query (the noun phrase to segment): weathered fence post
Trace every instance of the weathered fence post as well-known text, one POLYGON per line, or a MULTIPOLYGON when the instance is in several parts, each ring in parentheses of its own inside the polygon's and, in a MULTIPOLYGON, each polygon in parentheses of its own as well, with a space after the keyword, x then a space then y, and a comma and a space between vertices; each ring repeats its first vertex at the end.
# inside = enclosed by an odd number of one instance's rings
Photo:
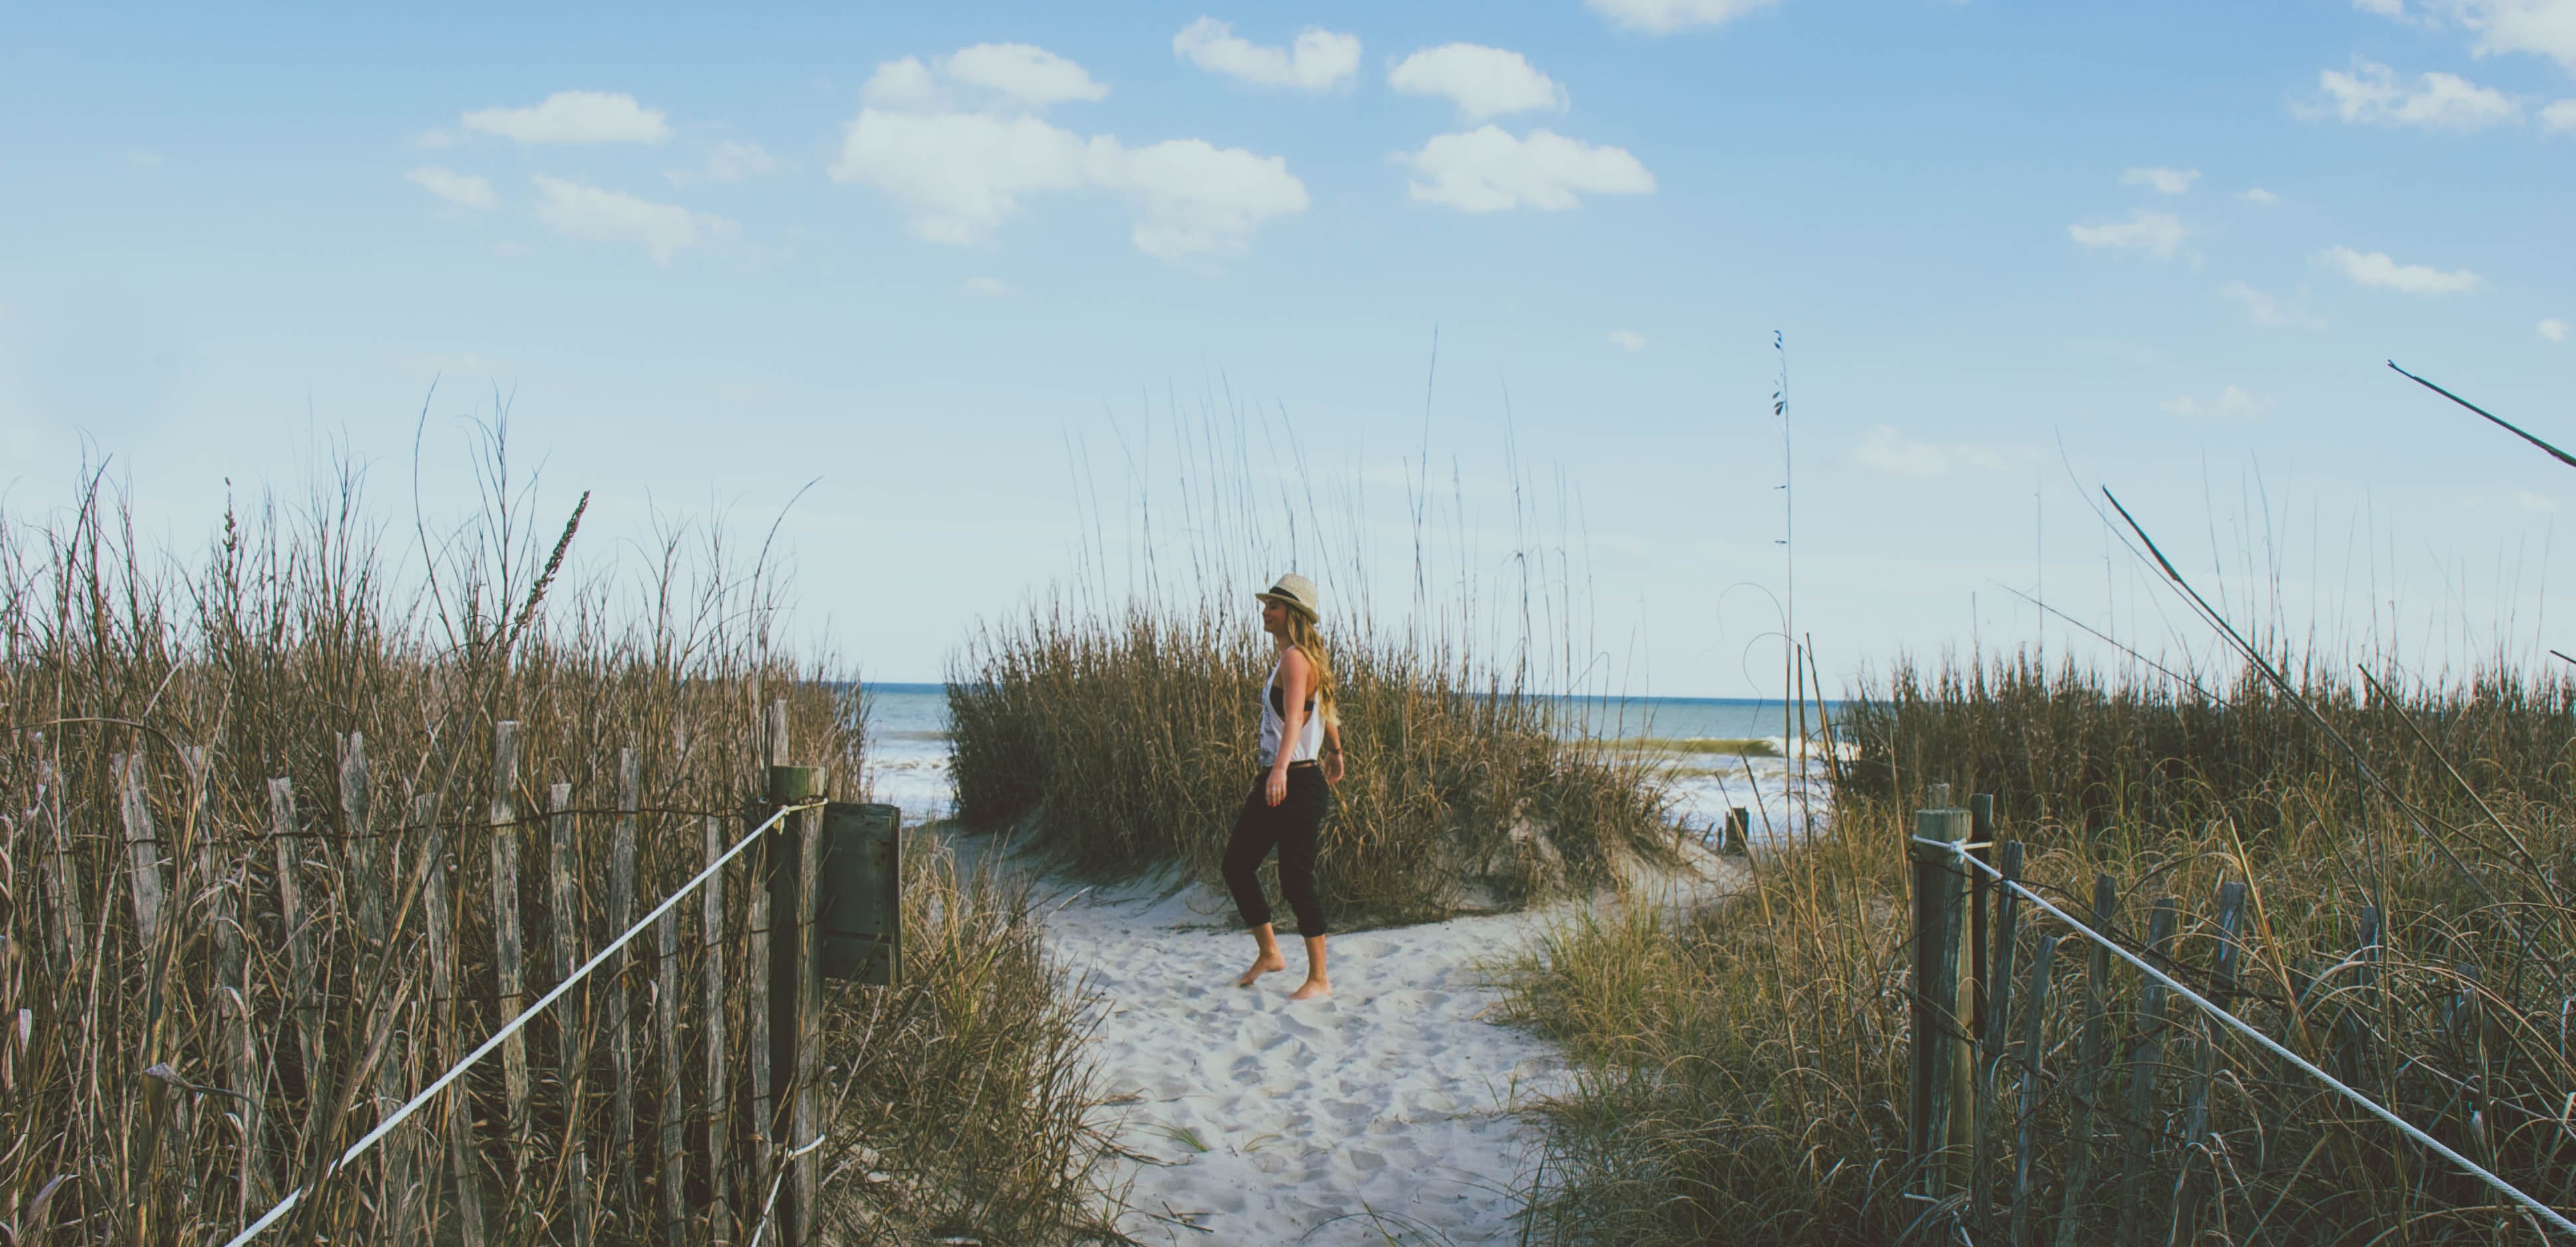
MULTIPOLYGON (((615 1163, 614 1187, 619 1218, 640 1220, 634 1152, 637 1146, 634 1100, 635 1053, 630 978, 638 959, 633 950, 622 955, 610 984, 611 1048, 613 1076, 610 1146, 615 1163)), ((608 931, 622 933, 634 922, 637 814, 640 807, 640 762, 636 749, 621 748, 618 763, 618 812, 611 838, 608 931)))
POLYGON ((142 958, 148 966, 159 962, 159 939, 166 892, 158 835, 149 810, 143 775, 144 757, 139 752, 113 755, 110 765, 118 783, 121 821, 130 860, 130 884, 142 958))
MULTIPOLYGON (((457 953, 452 928, 452 911, 447 876, 447 849, 435 794, 415 797, 412 818, 425 830, 422 846, 425 864, 422 906, 439 1056, 442 1061, 453 1061, 468 1050, 457 1029, 455 1004, 457 953)), ((459 1082, 434 1110, 444 1119, 449 1169, 454 1189, 460 1247, 484 1247, 481 1164, 473 1126, 473 1107, 469 1083, 459 1082)))
MULTIPOLYGON (((748 908, 746 1020, 750 1030, 747 1058, 751 1065, 752 1135, 740 1210, 746 1221, 757 1221, 766 1199, 780 1122, 776 1100, 777 1080, 774 983, 778 972, 773 936, 775 887, 781 863, 780 837, 765 833, 753 849, 753 864, 746 896, 748 908)), ((788 721, 786 702, 781 698, 769 706, 765 744, 766 766, 772 770, 786 766, 788 721)), ((770 810, 756 803, 747 815, 746 832, 769 816, 770 810)))
MULTIPOLYGON (((2133 1053, 2127 1101, 2127 1146, 2122 1188, 2120 1222, 2124 1242, 2143 1243, 2146 1234, 2145 1203, 2147 1185, 2157 1132, 2155 1121, 2155 1083, 2162 1064, 2167 988, 2159 980, 2147 980, 2140 1009, 2140 1037, 2133 1053)), ((2150 919, 2148 961, 2160 967, 2170 965, 2169 954, 2179 921, 2175 898, 2168 896, 2157 899, 2150 919)))
MULTIPOLYGON (((1983 1043, 1987 1038, 1990 933, 1989 929, 1991 880, 1984 871, 1970 868, 1967 873, 1970 902, 1969 969, 1963 989, 1963 1002, 1973 1036, 1983 1043)), ((1968 854, 1981 864, 1993 865, 1994 859, 1992 848, 1996 833, 1992 794, 1971 794, 1967 807, 1972 815, 1968 854)))
MULTIPOLYGON (((390 990, 401 977, 384 971, 392 964, 395 952, 387 922, 387 894, 400 867, 391 837, 379 841, 372 824, 372 796, 363 733, 351 732, 337 739, 340 816, 345 860, 351 865, 343 880, 354 896, 361 939, 366 948, 359 964, 376 966, 380 990, 390 990)), ((383 1155, 377 1169, 380 1187, 377 1231, 384 1241, 408 1245, 416 1240, 408 1131, 389 1136, 380 1145, 383 1155)), ((408 1098, 404 1092, 403 1034, 398 1033, 402 1001, 389 996, 377 1002, 365 1020, 369 1034, 352 1048, 362 1054, 369 1044, 381 1042, 385 1050, 377 1063, 371 1119, 380 1120, 408 1098)))
MULTIPOLYGON (((2093 1155, 2092 1120, 2101 1088, 2102 1031, 2110 989, 2110 952, 2105 944, 2093 942, 2087 967, 2085 1012, 2075 1072, 2072 1077, 2069 1135, 2074 1154, 2066 1176, 2055 1242, 2057 1247, 2079 1247, 2083 1216, 2083 1197, 2089 1186, 2093 1155)), ((2110 875, 2100 872, 2095 880, 2092 928, 2108 939, 2117 904, 2117 887, 2110 875)))
POLYGON ((315 985, 316 957, 309 916, 304 909, 301 884, 302 846, 291 778, 279 777, 268 780, 272 840, 275 847, 280 914, 289 949, 289 1008, 296 1022, 306 1109, 291 1162, 300 1172, 317 1140, 323 1096, 320 1086, 321 1070, 326 1061, 326 1033, 322 1025, 315 985))
MULTIPOLYGON (((1914 1101, 1914 1155, 1921 1192, 1937 1197, 1947 1192, 1956 1101, 1955 1056, 1964 1051, 1953 1038, 1960 1033, 1958 999, 1963 887, 1952 846, 1964 841, 1970 830, 1970 813, 1962 809, 1939 808, 1916 811, 1914 840, 1909 845, 1914 881, 1914 940, 1916 951, 1913 1000, 1914 1101)), ((1938 797, 1946 797, 1946 785, 1934 785, 1938 797)))
MULTIPOLYGON (((733 1136, 733 1092, 726 1061, 728 1029, 725 1003, 726 947, 729 936, 725 906, 725 881, 736 869, 729 865, 711 875, 702 889, 703 1021, 706 1032, 706 1070, 707 1140, 710 1203, 707 1240, 718 1247, 730 1243, 734 1227, 727 1191, 735 1176, 728 1161, 729 1142, 733 1136)), ((714 866, 725 850, 722 820, 711 816, 704 821, 704 861, 714 866)))
MULTIPOLYGON (((199 836, 199 852, 210 893, 209 919, 216 943, 216 1010, 220 1020, 219 1043, 230 1087, 241 1095, 238 1106, 242 1143, 236 1194, 243 1219, 255 1215, 267 1185, 263 1129, 265 1080, 258 1054, 258 1028, 253 1026, 248 1001, 248 966, 242 922, 249 864, 247 855, 233 862, 228 870, 219 866, 213 835, 199 836)), ((205 780, 201 750, 191 778, 201 794, 205 780)))
MULTIPOLYGON (((2175 1187, 2171 1242, 2188 1245, 2195 1237, 2200 1201, 2207 1187, 2194 1177, 2200 1171, 2193 1163, 2192 1153, 2199 1150, 2213 1171, 2218 1159, 2208 1146, 2208 1098, 2218 1058, 2215 1020, 2203 1020, 2197 1060, 2189 1090, 2175 1187)), ((2242 947, 2238 938, 2248 886, 2244 881, 2223 882, 2218 895, 2218 950, 2213 970, 2210 1000, 2221 1009, 2231 1009, 2242 947)))
MULTIPOLYGON (((498 1027, 517 1015, 526 1003, 518 872, 519 857, 516 798, 520 753, 517 721, 504 720, 494 724, 491 798, 488 815, 493 904, 492 925, 497 1000, 493 1026, 498 1027)), ((533 1135, 525 1031, 512 1033, 502 1044, 505 1108, 508 1121, 512 1181, 507 1235, 515 1235, 525 1223, 530 1185, 526 1172, 533 1159, 533 1135)))
MULTIPOLYGON (((810 1242, 819 1176, 819 1155, 799 1151, 815 1136, 818 1115, 820 982, 817 972, 815 911, 821 842, 819 807, 798 810, 771 832, 775 855, 771 976, 773 1085, 781 1096, 770 1138, 787 1169, 778 1218, 785 1247, 803 1247, 810 1242)), ((773 807, 790 805, 821 795, 826 776, 819 768, 779 766, 768 771, 768 800, 773 807)))
MULTIPOLYGON (((585 983, 564 996, 558 1004, 558 1080, 564 1107, 564 1178, 569 1205, 569 1231, 574 1247, 588 1247, 595 1235, 598 1209, 591 1186, 587 1147, 586 1076, 588 1063, 587 1032, 589 985, 585 983)), ((585 924, 575 872, 577 868, 571 784, 558 782, 549 787, 549 857, 553 940, 557 983, 568 981, 581 962, 581 933, 585 924)))
POLYGON ((661 1076, 659 1091, 658 1144, 655 1165, 666 1238, 673 1247, 684 1247, 687 1241, 684 1192, 686 1182, 678 1020, 679 981, 678 960, 678 908, 665 911, 656 922, 658 956, 653 996, 659 1072, 661 1076))
POLYGON ((2031 1224, 2031 1188, 2034 1154, 2034 1127, 2040 1096, 2040 1066, 2043 1052, 2044 1022, 2050 989, 2050 978, 2060 937, 2052 934, 2042 937, 2036 948, 2025 998, 2021 1051, 2023 1071, 2018 1102, 2017 1155, 2012 1189, 2010 1242, 2016 1247, 2029 1247, 2034 1241, 2031 1224))
POLYGON ((1749 856, 1749 810, 1744 807, 1735 807, 1727 811, 1724 821, 1720 850, 1722 854, 1736 856, 1749 856))
POLYGON ((1979 983, 1987 1012, 1979 1028, 1982 1038, 1975 1083, 1975 1136, 1969 1223, 1980 1231, 1986 1227, 1996 1141, 1994 1115, 2000 1110, 2001 1067, 2009 1039, 2010 997, 2016 958, 2016 942, 2020 895, 2009 885, 2020 882, 2025 848, 2017 839, 1994 846, 2003 885, 1997 886, 1992 955, 1987 961, 1992 977, 1979 983))

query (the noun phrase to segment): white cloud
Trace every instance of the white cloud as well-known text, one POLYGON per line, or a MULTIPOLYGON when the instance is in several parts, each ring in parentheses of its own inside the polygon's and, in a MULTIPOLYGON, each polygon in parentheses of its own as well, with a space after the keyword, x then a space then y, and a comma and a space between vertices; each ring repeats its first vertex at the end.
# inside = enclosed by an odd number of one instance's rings
POLYGON ((2403 0, 2353 0, 2353 7, 2357 10, 2394 18, 2404 18, 2403 0))
POLYGON ((1303 183, 1288 172, 1284 160, 1186 138, 1129 150, 1113 136, 1083 137, 1034 117, 1002 117, 977 113, 904 113, 870 108, 853 121, 829 174, 834 180, 871 186, 909 211, 912 232, 930 241, 977 245, 1022 211, 1022 199, 1035 193, 1093 188, 1113 191, 1127 199, 1138 213, 1132 239, 1141 250, 1168 259, 1194 253, 1240 251, 1260 224, 1273 217, 1302 211, 1309 202, 1303 183))
POLYGON ((862 98, 868 105, 887 108, 910 109, 928 109, 938 107, 939 92, 932 70, 915 57, 907 56, 899 60, 881 63, 863 87, 862 98))
POLYGON ((1495 116, 1538 110, 1562 111, 1568 104, 1566 89, 1533 67, 1519 52, 1467 43, 1453 43, 1412 53, 1389 71, 1388 86, 1402 93, 1445 97, 1456 103, 1462 122, 1473 123, 1495 116))
POLYGON ((1060 56, 1028 44, 1007 43, 973 45, 943 59, 939 68, 948 77, 961 83, 990 90, 1035 110, 1068 101, 1096 101, 1106 97, 1110 89, 1094 80, 1080 65, 1060 56))
POLYGON ((2269 401, 2256 398, 2237 386, 2228 385, 2214 398, 2205 402, 2190 395, 2179 396, 2162 404, 2163 409, 2170 414, 2181 418, 2254 419, 2270 406, 2269 401))
POLYGON ((1608 340, 1613 344, 1631 352, 1642 350, 1647 344, 1647 339, 1642 335, 1628 329, 1617 329, 1608 333, 1608 340))
POLYGON ((977 276, 967 279, 963 284, 963 288, 966 292, 987 297, 1008 297, 1017 295, 1019 291, 1014 287, 998 279, 987 276, 977 276))
POLYGON ((676 185, 687 185, 697 182, 732 183, 777 172, 780 163, 758 143, 727 141, 721 143, 712 151, 704 168, 700 171, 674 170, 664 175, 676 185))
POLYGON ((1090 139, 1085 167, 1091 181, 1127 198, 1138 217, 1130 236, 1138 249, 1168 260, 1199 253, 1239 253, 1265 220, 1304 211, 1310 201, 1301 181, 1288 172, 1284 158, 1260 156, 1242 148, 1219 148, 1201 139, 1166 140, 1138 149, 1125 149, 1114 137, 1100 136, 1090 139))
POLYGON ((2278 197, 2275 193, 2256 186, 2240 193, 2239 198, 2248 203, 2263 207, 2275 206, 2278 202, 2278 197))
POLYGON ((2562 99, 2545 106, 2538 114, 2544 133, 2555 134, 2576 131, 2576 99, 2562 99))
MULTIPOLYGON (((2320 73, 2320 86, 2331 102, 2331 113, 2348 123, 2410 126, 2467 131, 2520 119, 2521 106, 2500 91, 2475 85, 2455 75, 2438 72, 2419 74, 2411 84, 2401 83, 2392 68, 2356 56, 2351 74, 2329 69, 2320 73)), ((2325 111, 2310 107, 2303 110, 2310 116, 2323 116, 2325 111)))
POLYGON ((459 174, 441 167, 429 166, 411 169, 404 175, 406 179, 422 187, 442 200, 468 209, 487 210, 497 206, 498 200, 489 182, 481 176, 459 174))
POLYGON ((2136 210, 2128 221, 2093 225, 2072 225, 2068 227, 2070 237, 2082 246, 2095 249, 2144 250, 2159 259, 2170 259, 2190 232, 2181 221, 2170 214, 2136 210))
POLYGON ((2537 323, 2536 331, 2542 339, 2555 343, 2564 342, 2568 339, 2570 327, 2566 321, 2554 318, 2546 318, 2537 323))
POLYGON ((1130 148, 1112 135, 1083 136, 1034 115, 1055 102, 1103 98, 1108 91, 1073 62, 1026 44, 990 44, 968 48, 927 66, 913 56, 881 64, 864 91, 868 104, 847 127, 841 151, 827 170, 833 181, 870 186, 908 212, 908 229, 923 239, 956 245, 983 245, 1006 222, 1022 214, 1028 197, 1048 192, 1107 191, 1128 201, 1135 218, 1131 236, 1137 248, 1166 259, 1241 251, 1264 222, 1308 207, 1307 191, 1281 158, 1184 138, 1130 148), (950 86, 972 87, 991 94, 982 111, 957 111, 950 86))
POLYGON ((1993 472, 2009 470, 2008 457, 1991 449, 1969 445, 1942 445, 1910 440, 1899 434, 1892 426, 1880 425, 1870 428, 1853 453, 1863 469, 1882 474, 1928 478, 1946 475, 1958 467, 1993 472))
POLYGON ((424 149, 444 149, 456 146, 457 140, 454 135, 444 130, 433 129, 423 132, 415 138, 415 144, 424 149))
POLYGON ((738 233, 737 224, 722 218, 692 212, 674 205, 658 204, 621 192, 592 187, 541 174, 533 176, 540 195, 534 210, 539 220, 565 235, 586 241, 637 244, 649 251, 657 264, 666 264, 678 248, 738 233))
POLYGON ((985 242, 997 227, 1020 213, 1020 199, 1033 192, 1076 189, 1084 179, 1084 143, 1081 137, 1034 117, 1006 118, 977 113, 908 113, 865 108, 848 128, 841 153, 829 171, 834 180, 871 186, 911 212, 911 231, 928 240, 956 244, 985 242))
POLYGON ((1173 52, 1202 69, 1256 85, 1322 91, 1356 78, 1362 44, 1356 36, 1311 27, 1301 32, 1291 48, 1264 47, 1232 35, 1229 24, 1204 15, 1174 36, 1173 52))
POLYGON ((2443 295, 2466 292, 2479 286, 2483 279, 2468 270, 2441 271, 2428 266, 2399 264, 2384 252, 2361 253, 2338 245, 2318 254, 2318 261, 2341 272, 2356 284, 2389 289, 2413 295, 2443 295))
POLYGON ((2271 295, 2240 281, 2232 281, 2221 287, 2220 294, 2241 305, 2255 322, 2264 326, 2309 329, 2322 329, 2326 326, 2322 320, 2300 309, 2284 306, 2271 295))
POLYGON ((1657 35, 1667 34, 1690 27, 1719 25, 1771 6, 1778 0, 1586 0, 1587 6, 1620 27, 1657 35))
POLYGON ((2122 186, 2139 185, 2149 186, 2164 195, 2184 195, 2201 175, 2197 169, 2183 170, 2161 167, 2142 167, 2126 169, 2119 180, 2122 186))
POLYGON ((2570 71, 2576 71, 2576 0, 2437 0, 2437 4, 2464 26, 2478 33, 2476 50, 2479 54, 2522 52, 2549 56, 2570 71))
POLYGON ((662 111, 643 108, 631 94, 581 91, 555 92, 533 108, 485 108, 463 114, 460 123, 464 129, 493 134, 525 144, 661 143, 672 133, 662 111))
POLYGON ((2508 494, 2509 500, 2516 506, 2524 510, 2541 514, 2553 513, 2559 509, 2555 501, 2547 497, 2530 491, 2516 489, 2508 494))
POLYGON ((1578 207, 1580 194, 1644 194, 1656 188, 1652 174, 1624 148, 1593 146, 1540 129, 1521 139, 1489 124, 1470 132, 1434 135, 1420 151, 1402 157, 1417 176, 1409 185, 1410 198, 1473 213, 1504 211, 1525 205, 1548 212, 1578 207))

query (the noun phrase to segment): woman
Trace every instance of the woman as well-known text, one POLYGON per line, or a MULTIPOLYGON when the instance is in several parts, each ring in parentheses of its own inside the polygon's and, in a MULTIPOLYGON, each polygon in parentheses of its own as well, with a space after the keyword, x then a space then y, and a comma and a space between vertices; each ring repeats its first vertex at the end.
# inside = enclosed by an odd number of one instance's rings
POLYGON ((1308 978, 1289 998, 1302 1001, 1331 995, 1325 960, 1325 921, 1313 881, 1319 829, 1332 804, 1330 785, 1340 782, 1343 766, 1331 673, 1319 633, 1316 587, 1305 577, 1290 572, 1261 595, 1263 629, 1273 638, 1277 657, 1261 705, 1260 752, 1264 768, 1234 826, 1224 858, 1223 873, 1243 921, 1256 937, 1259 954, 1237 984, 1249 988, 1265 972, 1286 969, 1256 870, 1274 847, 1278 850, 1280 886, 1298 920, 1308 959, 1308 978))

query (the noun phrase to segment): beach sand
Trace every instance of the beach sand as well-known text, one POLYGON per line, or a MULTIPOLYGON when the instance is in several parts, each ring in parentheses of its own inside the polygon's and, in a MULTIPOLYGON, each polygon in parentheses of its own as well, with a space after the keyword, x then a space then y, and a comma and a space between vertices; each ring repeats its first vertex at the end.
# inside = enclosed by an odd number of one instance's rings
MULTIPOLYGON (((1244 990, 1233 985, 1254 952, 1222 890, 1166 876, 1098 889, 1039 874, 1032 879, 1054 957, 1099 998, 1094 1058, 1116 1103, 1106 1119, 1123 1146, 1149 1159, 1128 1168, 1124 1230, 1144 1244, 1477 1244, 1518 1242, 1520 1197, 1539 1158, 1539 1130, 1517 1111, 1566 1087, 1565 1063, 1549 1043, 1492 1019, 1502 995, 1485 968, 1511 955, 1570 904, 1330 937, 1331 1000, 1290 1003, 1305 971, 1301 941, 1282 933, 1289 967, 1244 990)), ((1635 876, 1632 889, 1682 903, 1717 894, 1741 867, 1695 850, 1694 869, 1681 878, 1635 876)), ((1005 869, 1031 869, 990 836, 953 837, 962 864, 997 854, 1005 869)))

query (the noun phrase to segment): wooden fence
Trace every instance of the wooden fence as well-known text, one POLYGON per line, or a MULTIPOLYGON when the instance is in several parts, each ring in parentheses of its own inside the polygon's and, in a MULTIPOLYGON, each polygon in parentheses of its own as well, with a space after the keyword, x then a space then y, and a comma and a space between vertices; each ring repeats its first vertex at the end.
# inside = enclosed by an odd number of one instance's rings
MULTIPOLYGON (((1935 1242, 1954 1224, 1976 1243, 2134 1246, 2239 1240, 2256 1228, 2281 1241, 2316 1241, 2282 1195, 2311 1171, 2330 1189, 2374 1180, 2351 1131, 2379 1129, 2369 1113, 2112 954, 2109 946, 2031 912, 2022 895, 1959 859, 1988 863, 1997 879, 2022 883, 2024 844, 2001 836, 1987 795, 1953 809, 1946 784, 1934 784, 1913 828, 1912 1064, 1909 1077, 1910 1197, 1923 1205, 1916 1232, 1935 1242), (2272 1206, 2255 1226, 2227 1223, 2220 1190, 2268 1190, 2272 1206)), ((2230 878, 2197 905, 2163 894, 2147 902, 2142 939, 2133 898, 2107 873, 2092 880, 2089 906, 2069 895, 2056 907, 2192 988, 2211 1005, 2314 1061, 2351 1087, 2384 1087, 2400 1073, 2371 1043, 2373 992, 2381 982, 2383 921, 2377 908, 2359 910, 2353 943, 2280 970, 2284 990, 2260 991, 2248 983, 2248 884, 2230 878)), ((2455 1206, 2491 1219, 2483 1233, 2555 1241, 2540 1221, 2442 1159, 2426 1154, 2417 1173, 2443 1173, 2455 1206)), ((2407 1114, 2487 1165, 2498 1165, 2475 1080, 2443 1104, 2408 1104, 2407 1114)), ((2469 1069, 2493 1058, 2473 973, 2464 965, 2444 998, 2431 1002, 2469 1069)))
MULTIPOLYGON (((820 1072, 817 892, 822 810, 807 805, 393 1133, 348 1170, 324 1176, 345 1148, 724 852, 777 807, 753 805, 748 815, 651 808, 637 749, 621 751, 614 792, 583 792, 522 773, 518 724, 500 721, 490 735, 488 799, 461 811, 377 778, 358 734, 315 742, 336 752, 336 784, 316 793, 273 778, 259 826, 209 804, 207 749, 169 746, 113 756, 116 827, 70 826, 53 764, 39 761, 34 809, 8 812, 36 859, 8 863, 15 941, 4 941, 14 1097, 69 1094, 70 1104, 15 1101, 19 1131, 73 1134, 59 1150, 98 1168, 66 1174, 8 1217, 16 1242, 222 1243, 291 1190, 308 1188, 300 1208, 264 1240, 436 1244, 744 1243, 768 1210, 767 1242, 809 1242, 815 1209, 820 1072), (103 993, 127 993, 104 1007, 142 1010, 146 1052, 77 1052, 38 1089, 28 1037, 38 1026, 99 1035, 103 993)), ((766 751, 772 803, 821 795, 821 771, 787 766, 786 702, 769 707, 766 751)))

